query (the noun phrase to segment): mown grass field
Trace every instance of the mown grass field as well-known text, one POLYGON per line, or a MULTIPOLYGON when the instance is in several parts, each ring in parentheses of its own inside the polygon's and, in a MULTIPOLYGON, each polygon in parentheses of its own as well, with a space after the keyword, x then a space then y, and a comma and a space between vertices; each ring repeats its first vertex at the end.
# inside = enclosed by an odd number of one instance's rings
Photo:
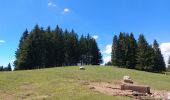
POLYGON ((54 100, 125 100, 130 99, 130 98, 110 96, 97 92, 95 92, 91 90, 86 86, 85 85, 81 85, 79 81, 82 80, 109 82, 116 80, 121 80, 124 75, 128 75, 132 77, 134 81, 140 84, 143 84, 148 85, 153 89, 163 90, 167 90, 170 91, 170 75, 151 73, 133 70, 104 66, 88 66, 87 65, 86 70, 79 70, 79 67, 73 67, 66 67, 54 68, 44 69, 34 70, 24 71, 4 72, 0 72, 0 100, 54 100))

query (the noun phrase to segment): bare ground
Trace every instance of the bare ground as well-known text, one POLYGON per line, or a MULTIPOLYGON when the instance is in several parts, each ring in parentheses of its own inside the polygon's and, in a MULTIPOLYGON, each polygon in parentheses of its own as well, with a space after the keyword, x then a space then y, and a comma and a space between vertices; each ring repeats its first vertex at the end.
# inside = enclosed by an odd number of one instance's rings
POLYGON ((124 96, 132 98, 135 100, 168 100, 168 91, 163 91, 151 89, 151 94, 148 94, 140 93, 130 90, 122 90, 120 89, 120 85, 124 83, 121 81, 105 82, 97 82, 83 81, 79 82, 83 85, 87 85, 89 89, 93 90, 94 91, 102 93, 107 95, 116 96, 124 96))

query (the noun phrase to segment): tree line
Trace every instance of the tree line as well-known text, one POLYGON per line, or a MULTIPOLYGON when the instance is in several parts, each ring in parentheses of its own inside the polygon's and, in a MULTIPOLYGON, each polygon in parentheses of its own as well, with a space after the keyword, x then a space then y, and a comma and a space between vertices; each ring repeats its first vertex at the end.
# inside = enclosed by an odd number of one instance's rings
POLYGON ((138 40, 135 39, 133 33, 129 34, 128 33, 126 34, 122 32, 120 32, 120 34, 113 37, 112 49, 111 58, 111 62, 108 63, 108 64, 116 66, 125 68, 134 69, 145 71, 154 72, 161 72, 166 70, 166 66, 162 55, 160 50, 158 42, 155 40, 154 39, 153 45, 150 45, 145 38, 143 34, 140 34, 138 40))
POLYGON ((32 69, 45 68, 54 67, 69 66, 73 66, 78 64, 79 63, 87 65, 90 64, 94 65, 98 65, 102 63, 102 56, 99 49, 95 39, 94 39, 88 34, 87 36, 83 36, 83 35, 79 38, 77 33, 74 32, 74 30, 68 31, 67 29, 63 31, 63 29, 58 26, 53 30, 49 27, 45 29, 36 25, 29 33, 28 30, 24 31, 19 43, 18 49, 16 51, 16 55, 15 53, 16 59, 14 63, 15 69, 16 70, 23 70, 32 69))
POLYGON ((170 71, 170 57, 169 55, 168 64, 167 70, 170 71))
POLYGON ((8 66, 4 67, 5 66, 0 66, 0 71, 12 71, 11 64, 9 62, 8 66))

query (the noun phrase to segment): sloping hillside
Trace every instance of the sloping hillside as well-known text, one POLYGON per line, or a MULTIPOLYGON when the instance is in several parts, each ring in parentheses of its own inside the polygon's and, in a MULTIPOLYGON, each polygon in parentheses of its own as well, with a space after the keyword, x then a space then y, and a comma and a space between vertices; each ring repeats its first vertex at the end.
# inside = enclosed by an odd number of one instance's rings
POLYGON ((123 75, 127 75, 131 76, 136 83, 148 85, 153 89, 162 90, 166 90, 170 91, 170 75, 167 75, 151 73, 133 70, 118 68, 113 67, 95 66, 90 66, 86 67, 86 70, 79 70, 79 67, 73 67, 75 66, 71 67, 66 67, 54 68, 35 70, 24 71, 6 72, 1 72, 0 75, 0 99, 7 100, 16 100, 21 99, 30 100, 43 100, 41 99, 50 100, 115 100, 113 99, 118 100, 131 99, 126 97, 111 96, 96 92, 90 89, 86 86, 81 84, 80 81, 87 80, 85 81, 100 82, 110 82, 118 80, 122 80, 123 75))

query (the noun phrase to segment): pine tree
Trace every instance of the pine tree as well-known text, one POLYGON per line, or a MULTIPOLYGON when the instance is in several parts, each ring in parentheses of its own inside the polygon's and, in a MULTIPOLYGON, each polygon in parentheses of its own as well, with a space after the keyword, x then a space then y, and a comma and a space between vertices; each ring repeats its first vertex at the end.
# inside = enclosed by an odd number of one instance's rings
POLYGON ((166 68, 163 56, 162 57, 161 51, 159 47, 159 45, 156 40, 154 40, 153 47, 155 55, 154 60, 154 71, 159 72, 167 70, 166 69, 166 68))
POLYGON ((88 34, 89 35, 85 36, 82 35, 79 42, 80 59, 80 62, 83 66, 83 64, 87 65, 91 64, 94 65, 98 65, 102 63, 102 56, 100 51, 98 47, 95 39, 94 39, 88 34))
POLYGON ((111 63, 115 66, 117 66, 119 62, 118 61, 118 40, 117 35, 114 35, 113 40, 112 46, 111 59, 111 63))
POLYGON ((102 56, 98 47, 95 39, 91 38, 91 42, 90 40, 91 47, 89 48, 92 50, 90 50, 92 58, 91 59, 91 64, 94 65, 100 65, 102 62, 102 56))
POLYGON ((20 68, 24 66, 23 62, 24 64, 24 57, 25 59, 24 55, 25 57, 25 52, 26 52, 25 48, 24 48, 26 44, 26 40, 29 35, 28 32, 27 28, 23 33, 19 43, 19 46, 15 54, 16 58, 16 60, 14 62, 15 69, 22 69, 24 68, 20 68))
POLYGON ((40 28, 37 24, 32 31, 29 34, 27 30, 26 30, 21 38, 20 43, 16 52, 16 60, 14 64, 15 66, 15 70, 21 70, 34 69, 52 67, 56 67, 65 65, 66 66, 77 65, 77 64, 80 60, 86 63, 86 64, 90 64, 99 65, 102 61, 102 56, 95 40, 89 35, 85 36, 87 37, 82 37, 79 42, 78 36, 73 30, 70 32, 66 30, 64 33, 61 28, 58 25, 53 31, 49 26, 45 31, 42 27, 40 28))
POLYGON ((146 53, 146 55, 145 62, 146 60, 144 68, 145 71, 153 72, 154 66, 154 62, 155 58, 154 60, 155 55, 154 50, 152 47, 152 45, 148 45, 146 53))
POLYGON ((88 49, 86 43, 87 39, 82 35, 79 41, 79 49, 80 57, 80 61, 81 65, 82 65, 86 64, 86 54, 88 51, 88 49))
POLYGON ((125 33, 120 32, 122 33, 119 34, 118 45, 118 52, 119 50, 118 55, 118 66, 121 67, 125 67, 126 65, 125 51, 126 47, 125 49, 126 44, 125 39, 125 33))
POLYGON ((130 49, 129 54, 129 58, 126 59, 129 60, 129 67, 128 68, 134 69, 136 65, 137 61, 136 60, 137 46, 137 43, 133 35, 133 33, 131 33, 129 39, 129 47, 130 49))
POLYGON ((4 71, 3 68, 4 70, 3 66, 0 66, 0 71, 4 71))
POLYGON ((72 30, 72 32, 68 32, 67 29, 64 33, 64 44, 65 56, 64 54, 65 58, 65 65, 67 66, 76 65, 79 59, 78 46, 78 37, 76 33, 72 30))
POLYGON ((62 66, 64 62, 64 45, 62 44, 64 44, 62 28, 61 30, 59 27, 58 25, 54 31, 53 40, 54 38, 53 42, 54 42, 53 46, 54 44, 54 56, 55 60, 54 63, 55 61, 55 66, 62 66))
POLYGON ((170 57, 169 55, 168 64, 168 71, 170 71, 170 57))
POLYGON ((146 58, 148 57, 148 52, 147 54, 148 50, 147 52, 148 48, 148 44, 143 34, 142 33, 139 37, 138 42, 137 46, 138 44, 137 55, 137 64, 136 69, 143 70, 145 70, 147 66, 147 62, 148 63, 146 58))
POLYGON ((11 64, 9 63, 7 67, 7 71, 12 71, 11 64))

